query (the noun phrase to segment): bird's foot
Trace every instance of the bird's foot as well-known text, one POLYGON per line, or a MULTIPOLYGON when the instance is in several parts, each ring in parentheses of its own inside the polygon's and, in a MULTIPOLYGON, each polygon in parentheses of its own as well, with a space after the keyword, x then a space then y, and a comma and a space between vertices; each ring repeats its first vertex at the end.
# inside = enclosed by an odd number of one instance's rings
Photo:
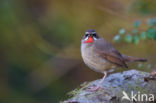
POLYGON ((155 76, 156 76, 156 71, 151 72, 152 75, 155 76))

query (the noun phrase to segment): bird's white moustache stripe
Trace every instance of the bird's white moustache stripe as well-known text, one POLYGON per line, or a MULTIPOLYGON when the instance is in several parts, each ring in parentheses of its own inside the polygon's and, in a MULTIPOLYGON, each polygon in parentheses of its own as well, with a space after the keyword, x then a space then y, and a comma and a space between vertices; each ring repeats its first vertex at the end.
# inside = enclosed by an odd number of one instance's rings
POLYGON ((95 34, 97 32, 85 32, 85 34, 95 34))
POLYGON ((97 40, 97 38, 95 37, 92 38, 95 40, 97 40))
POLYGON ((87 37, 83 40, 88 40, 89 37, 87 37))

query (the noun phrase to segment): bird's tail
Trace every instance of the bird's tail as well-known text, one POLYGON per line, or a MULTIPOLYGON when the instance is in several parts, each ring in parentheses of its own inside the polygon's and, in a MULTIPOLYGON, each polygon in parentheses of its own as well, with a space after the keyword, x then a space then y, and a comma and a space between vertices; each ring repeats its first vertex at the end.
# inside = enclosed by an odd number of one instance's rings
POLYGON ((144 58, 139 58, 130 56, 122 55, 122 57, 123 57, 125 62, 146 62, 148 60, 144 58))

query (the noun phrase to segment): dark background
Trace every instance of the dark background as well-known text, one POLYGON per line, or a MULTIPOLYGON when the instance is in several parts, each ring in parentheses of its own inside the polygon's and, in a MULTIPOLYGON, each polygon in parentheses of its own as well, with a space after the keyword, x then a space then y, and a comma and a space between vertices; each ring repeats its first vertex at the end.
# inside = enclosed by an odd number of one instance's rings
MULTIPOLYGON (((141 68, 142 71, 152 72, 155 68, 156 54, 156 43, 154 40, 142 41, 137 45, 132 44, 128 44, 124 42, 118 43, 113 42, 113 37, 118 33, 121 28, 125 28, 130 31, 133 27, 133 24, 137 19, 142 21, 141 29, 146 29, 148 26, 146 22, 149 19, 156 16, 156 0, 76 0, 7 0, 1 0, 0 3, 0 103, 56 103, 67 98, 66 94, 71 90, 75 88, 85 81, 91 81, 102 77, 102 75, 91 70, 83 63, 80 52, 80 41, 86 30, 90 28, 95 29, 99 35, 110 42, 122 53, 134 56, 148 58, 148 64, 153 66, 150 68, 141 68)), ((137 69, 137 64, 130 65, 130 69, 137 69)))

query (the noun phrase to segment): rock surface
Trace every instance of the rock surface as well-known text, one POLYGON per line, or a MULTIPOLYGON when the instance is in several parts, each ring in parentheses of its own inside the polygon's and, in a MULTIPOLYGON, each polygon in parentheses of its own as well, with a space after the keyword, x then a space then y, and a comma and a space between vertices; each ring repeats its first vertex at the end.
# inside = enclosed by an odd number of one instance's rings
POLYGON ((124 71, 126 72, 112 74, 106 78, 101 87, 102 88, 98 90, 93 92, 88 89, 89 87, 97 85, 100 80, 96 80, 91 82, 82 84, 80 87, 74 90, 69 93, 72 97, 69 99, 65 101, 61 102, 62 103, 156 103, 156 77, 151 75, 150 73, 134 70, 130 70, 128 71, 124 71), (127 98, 129 99, 124 99, 123 97, 127 98), (133 96, 133 100, 132 98, 133 96), (145 100, 142 100, 143 99, 145 100))

